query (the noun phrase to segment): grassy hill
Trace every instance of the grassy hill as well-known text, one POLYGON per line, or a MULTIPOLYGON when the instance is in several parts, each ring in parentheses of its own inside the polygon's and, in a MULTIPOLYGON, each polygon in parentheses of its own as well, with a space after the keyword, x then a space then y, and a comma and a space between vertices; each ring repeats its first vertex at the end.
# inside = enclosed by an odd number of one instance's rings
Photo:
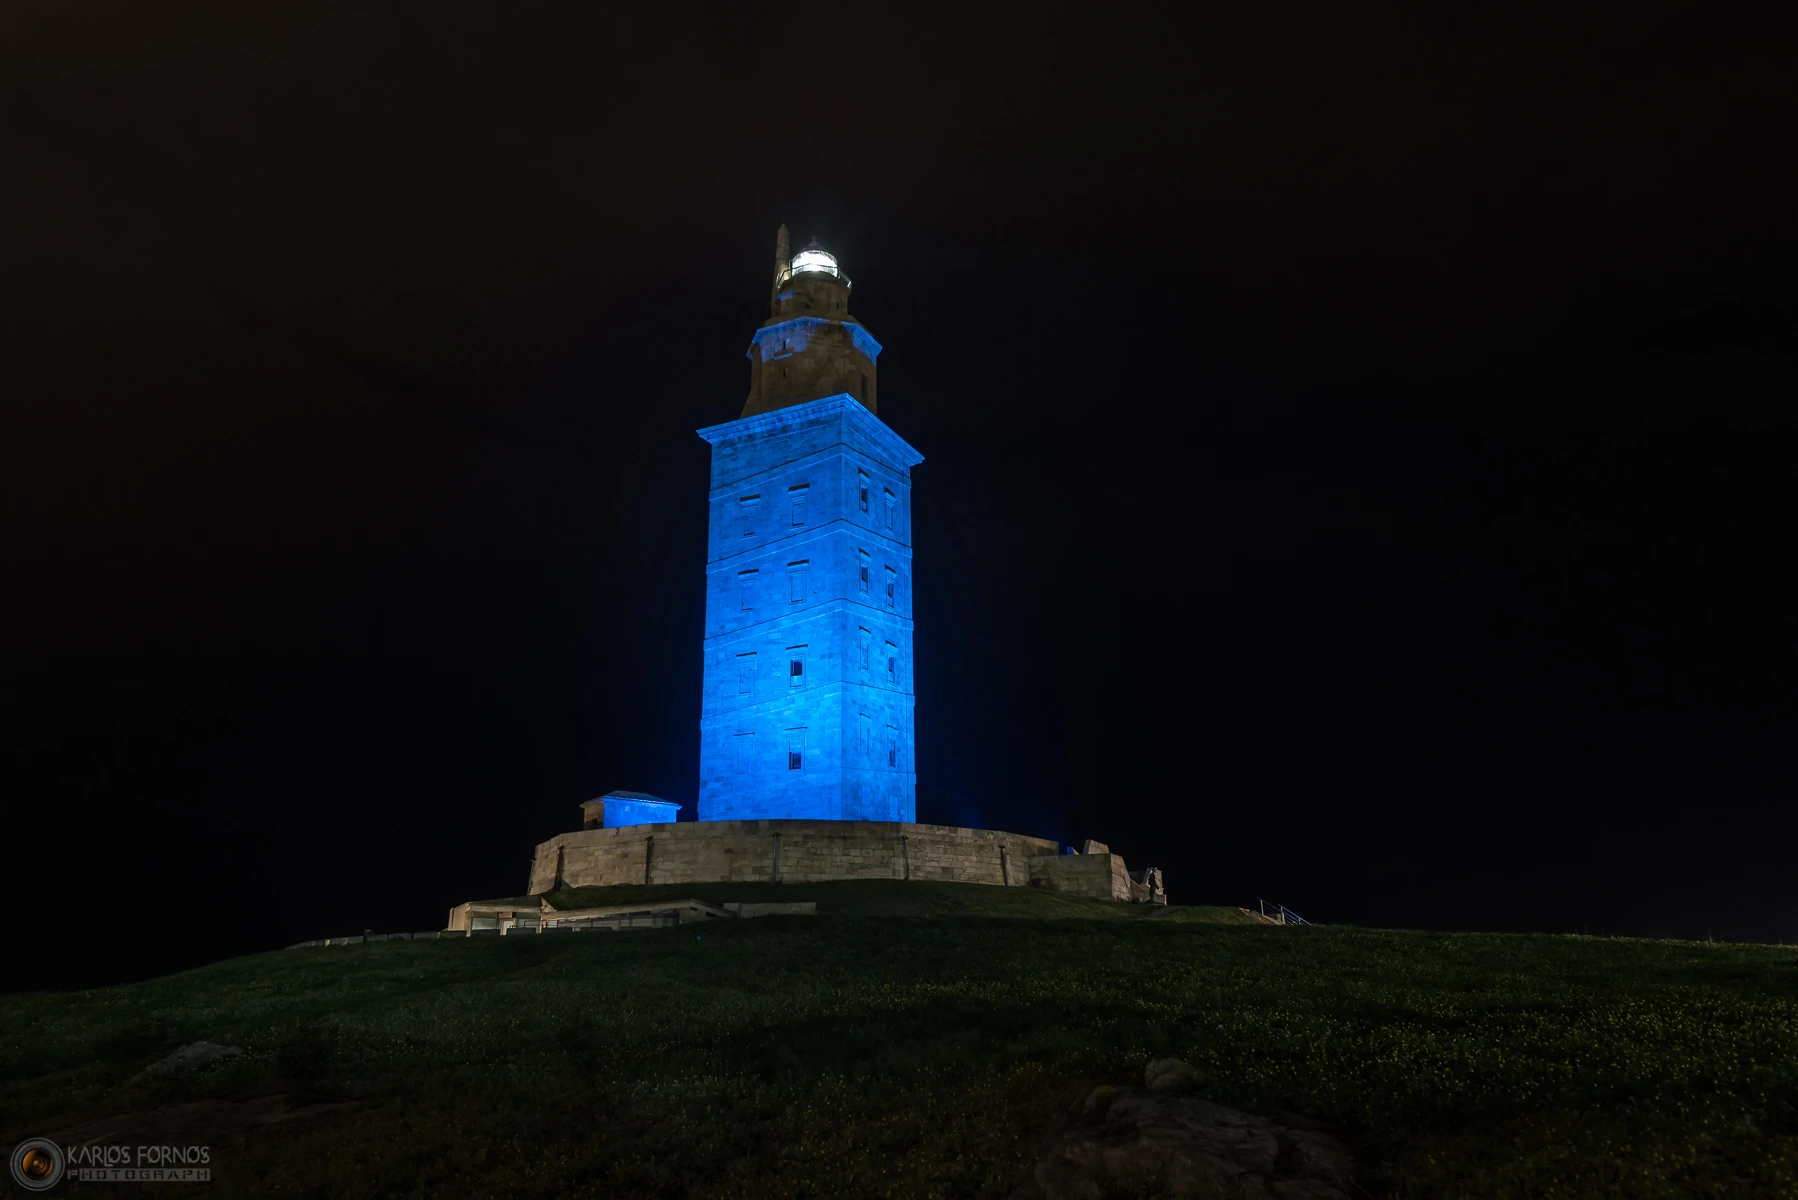
MULTIPOLYGON (((1458 935, 1232 924, 1015 889, 873 883, 781 888, 781 898, 818 900, 821 915, 722 922, 679 929, 333 947, 256 955, 153 981, 77 994, 0 996, 0 1142, 112 1119, 124 1140, 195 1140, 211 1145, 215 1194, 363 1196, 1005 1196, 1026 1174, 1034 1142, 1085 1085, 1138 1080, 1147 1058, 1175 1054, 1211 1071, 1213 1099, 1266 1114, 1296 1112, 1330 1123, 1357 1154, 1359 1185, 1373 1196, 1772 1196, 1798 1194, 1798 954, 1781 948, 1538 936, 1458 935), (134 1078, 176 1046, 199 1039, 240 1046, 246 1052, 184 1077, 134 1078)), ((608 902, 621 891, 753 900, 757 889, 617 889, 568 901, 608 902)))

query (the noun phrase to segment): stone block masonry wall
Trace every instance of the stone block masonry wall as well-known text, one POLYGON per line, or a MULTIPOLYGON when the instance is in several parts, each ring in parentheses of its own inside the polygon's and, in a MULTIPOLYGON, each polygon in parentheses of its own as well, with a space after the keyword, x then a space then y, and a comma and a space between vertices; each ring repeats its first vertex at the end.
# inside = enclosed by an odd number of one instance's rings
POLYGON ((1052 841, 996 831, 891 822, 779 820, 743 820, 647 825, 562 833, 537 847, 529 887, 530 895, 554 890, 559 859, 564 883, 569 887, 716 882, 818 882, 854 879, 910 879, 1025 886, 1034 883, 1060 890, 1064 878, 1083 893, 1129 900, 1128 878, 1121 859, 1111 855, 1059 857, 1059 845, 1052 841), (1038 874, 1039 863, 1086 863, 1075 872, 1038 874), (1100 883, 1113 877, 1110 859, 1116 859, 1115 875, 1125 882, 1121 893, 1100 883))
POLYGON ((909 509, 910 471, 922 457, 850 395, 834 395, 701 430, 713 449, 706 582, 706 613, 697 810, 702 823, 777 819, 901 823, 915 817, 912 582, 909 509))
POLYGON ((1096 853, 1030 860, 1032 882, 1055 891, 1103 899, 1131 900, 1133 896, 1131 882, 1123 857, 1110 853, 1096 853))

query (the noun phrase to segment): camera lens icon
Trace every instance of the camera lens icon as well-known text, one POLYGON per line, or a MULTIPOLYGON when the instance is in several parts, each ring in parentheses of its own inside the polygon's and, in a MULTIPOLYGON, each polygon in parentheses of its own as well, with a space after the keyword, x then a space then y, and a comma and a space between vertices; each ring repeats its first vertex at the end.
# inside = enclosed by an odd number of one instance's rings
POLYGON ((59 1147, 47 1139, 35 1138, 23 1142, 14 1148, 10 1161, 11 1174, 16 1183, 27 1191, 46 1191, 60 1182, 66 1172, 66 1157, 59 1147))

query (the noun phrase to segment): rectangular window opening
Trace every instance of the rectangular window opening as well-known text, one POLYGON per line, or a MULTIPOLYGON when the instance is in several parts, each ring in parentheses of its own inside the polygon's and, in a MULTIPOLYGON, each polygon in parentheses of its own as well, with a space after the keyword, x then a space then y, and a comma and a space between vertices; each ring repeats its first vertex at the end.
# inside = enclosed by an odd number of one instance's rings
POLYGON ((892 643, 887 643, 887 660, 886 667, 889 685, 896 686, 897 682, 897 668, 898 654, 896 645, 892 643))
POLYGON ((870 481, 866 473, 858 472, 858 510, 866 514, 869 510, 869 503, 870 481))
POLYGON ((888 567, 885 572, 885 601, 888 608, 896 608, 896 587, 897 573, 895 569, 888 567))
POLYGON ((787 766, 789 770, 803 770, 804 757, 805 729, 788 730, 787 766))
POLYGON ((787 652, 788 666, 788 675, 790 687, 797 688, 805 686, 806 654, 806 646, 788 648, 787 652))
POLYGON ((806 583, 809 561, 803 561, 788 564, 789 580, 789 592, 790 602, 802 602, 806 597, 806 583))
POLYGON ((745 537, 754 536, 756 532, 756 512, 760 502, 760 495, 755 495, 742 498, 740 502, 742 533, 745 537))
POLYGON ((750 693, 753 689, 756 655, 752 652, 736 656, 738 687, 739 693, 750 693))
POLYGON ((753 609, 755 581, 757 572, 753 570, 739 573, 740 601, 741 609, 747 611, 753 609))

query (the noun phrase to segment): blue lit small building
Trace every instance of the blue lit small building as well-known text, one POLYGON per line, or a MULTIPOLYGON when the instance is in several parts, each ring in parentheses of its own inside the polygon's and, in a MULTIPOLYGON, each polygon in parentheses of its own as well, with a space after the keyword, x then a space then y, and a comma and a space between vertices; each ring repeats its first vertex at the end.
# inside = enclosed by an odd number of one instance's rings
POLYGON ((583 802, 583 829, 607 828, 675 822, 681 805, 644 793, 616 789, 599 798, 583 802))
POLYGON ((876 362, 881 346, 848 311, 850 283, 833 256, 815 245, 790 255, 785 226, 778 236, 770 316, 750 345, 751 389, 740 419, 698 431, 712 448, 698 819, 809 819, 911 822, 915 820, 912 575, 910 471, 923 457, 877 418, 876 362))

